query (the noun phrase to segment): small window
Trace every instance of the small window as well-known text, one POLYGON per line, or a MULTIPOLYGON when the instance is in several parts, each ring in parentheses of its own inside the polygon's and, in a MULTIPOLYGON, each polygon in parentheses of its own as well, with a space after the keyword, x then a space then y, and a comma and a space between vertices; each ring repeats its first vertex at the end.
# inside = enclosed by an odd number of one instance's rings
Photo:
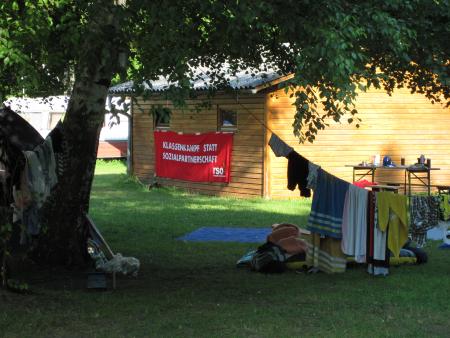
POLYGON ((169 129, 170 127, 170 121, 172 112, 169 108, 161 107, 162 106, 158 106, 151 109, 151 113, 153 116, 154 124, 154 128, 157 129, 169 129))
POLYGON ((236 130, 237 128, 237 112, 233 110, 224 108, 220 108, 219 106, 217 107, 218 111, 218 130, 236 130))

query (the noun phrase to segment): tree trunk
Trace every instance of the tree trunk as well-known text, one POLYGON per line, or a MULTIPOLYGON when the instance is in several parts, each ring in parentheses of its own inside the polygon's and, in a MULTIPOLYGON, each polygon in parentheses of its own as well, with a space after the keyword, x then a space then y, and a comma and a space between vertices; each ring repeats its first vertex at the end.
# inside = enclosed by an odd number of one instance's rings
POLYGON ((64 170, 58 174, 58 182, 44 206, 42 212, 42 224, 46 230, 41 234, 35 256, 42 262, 53 264, 78 265, 83 265, 87 260, 86 242, 88 231, 84 216, 89 210, 89 202, 95 167, 99 135, 104 119, 105 103, 110 83, 116 69, 118 57, 118 50, 115 40, 117 30, 113 10, 100 12, 93 23, 89 24, 89 31, 85 38, 83 49, 83 54, 75 70, 75 82, 66 113, 62 125, 62 148, 64 155, 64 170))

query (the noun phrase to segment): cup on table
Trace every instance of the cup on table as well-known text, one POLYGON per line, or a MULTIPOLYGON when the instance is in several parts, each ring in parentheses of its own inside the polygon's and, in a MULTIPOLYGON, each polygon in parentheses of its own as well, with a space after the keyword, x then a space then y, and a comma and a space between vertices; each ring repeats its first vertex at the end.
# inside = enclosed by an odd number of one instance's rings
POLYGON ((374 157, 373 165, 374 164, 376 166, 380 165, 381 158, 380 154, 376 154, 374 157))
POLYGON ((401 165, 404 166, 405 164, 405 159, 403 156, 401 159, 401 165))

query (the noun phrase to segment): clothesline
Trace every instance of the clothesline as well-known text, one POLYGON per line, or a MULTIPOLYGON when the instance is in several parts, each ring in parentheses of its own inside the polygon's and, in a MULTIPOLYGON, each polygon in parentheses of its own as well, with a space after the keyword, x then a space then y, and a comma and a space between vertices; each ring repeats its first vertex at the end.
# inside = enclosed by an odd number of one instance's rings
MULTIPOLYGON (((314 189, 313 201, 307 227, 312 232, 312 238, 308 245, 308 260, 313 269, 320 270, 331 273, 344 272, 346 267, 346 257, 353 257, 356 262, 368 264, 367 268, 369 273, 375 275, 388 275, 391 258, 399 260, 400 255, 406 251, 409 256, 414 248, 402 249, 408 238, 408 233, 421 246, 425 245, 426 232, 429 228, 435 226, 435 217, 429 217, 430 214, 437 214, 436 205, 432 198, 420 196, 416 197, 410 208, 410 212, 414 217, 412 222, 408 225, 408 205, 406 196, 384 192, 376 193, 342 180, 324 170, 298 153, 263 122, 259 119, 245 106, 239 103, 259 124, 272 133, 269 141, 269 145, 277 157, 286 157, 288 161, 288 189, 293 190, 298 186, 301 196, 310 196, 309 189, 314 189), (392 251, 393 257, 389 257, 392 251)), ((414 262, 419 260, 416 256, 414 262)))
POLYGON ((387 275, 389 271, 389 264, 390 258, 399 259, 401 253, 408 250, 401 249, 407 242, 409 236, 418 243, 419 248, 425 244, 426 232, 430 227, 437 226, 437 219, 439 212, 437 197, 433 196, 414 196, 414 202, 409 207, 407 196, 385 192, 374 192, 345 181, 329 173, 298 153, 253 115, 249 112, 254 118, 272 133, 269 141, 269 145, 277 157, 286 157, 288 161, 288 189, 293 190, 298 186, 301 196, 310 196, 309 189, 314 190, 312 205, 307 227, 312 232, 312 239, 309 245, 309 256, 310 263, 314 268, 327 272, 345 272, 346 257, 352 257, 357 263, 368 263, 368 272, 375 275, 387 275), (408 217, 408 211, 413 216, 410 223, 408 217))
POLYGON ((274 133, 270 127, 269 127, 262 121, 258 118, 245 106, 237 99, 236 98, 236 102, 244 109, 259 123, 265 128, 271 132, 273 135, 274 133))

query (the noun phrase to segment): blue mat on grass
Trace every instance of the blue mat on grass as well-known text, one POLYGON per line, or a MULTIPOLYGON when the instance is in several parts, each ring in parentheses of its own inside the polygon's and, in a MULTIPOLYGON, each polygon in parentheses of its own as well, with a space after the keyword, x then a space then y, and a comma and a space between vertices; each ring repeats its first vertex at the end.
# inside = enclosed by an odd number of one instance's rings
POLYGON ((245 228, 223 227, 203 227, 181 237, 177 238, 178 240, 191 241, 204 242, 211 241, 232 242, 255 243, 261 243, 266 241, 267 235, 271 233, 271 227, 263 228, 245 228))

